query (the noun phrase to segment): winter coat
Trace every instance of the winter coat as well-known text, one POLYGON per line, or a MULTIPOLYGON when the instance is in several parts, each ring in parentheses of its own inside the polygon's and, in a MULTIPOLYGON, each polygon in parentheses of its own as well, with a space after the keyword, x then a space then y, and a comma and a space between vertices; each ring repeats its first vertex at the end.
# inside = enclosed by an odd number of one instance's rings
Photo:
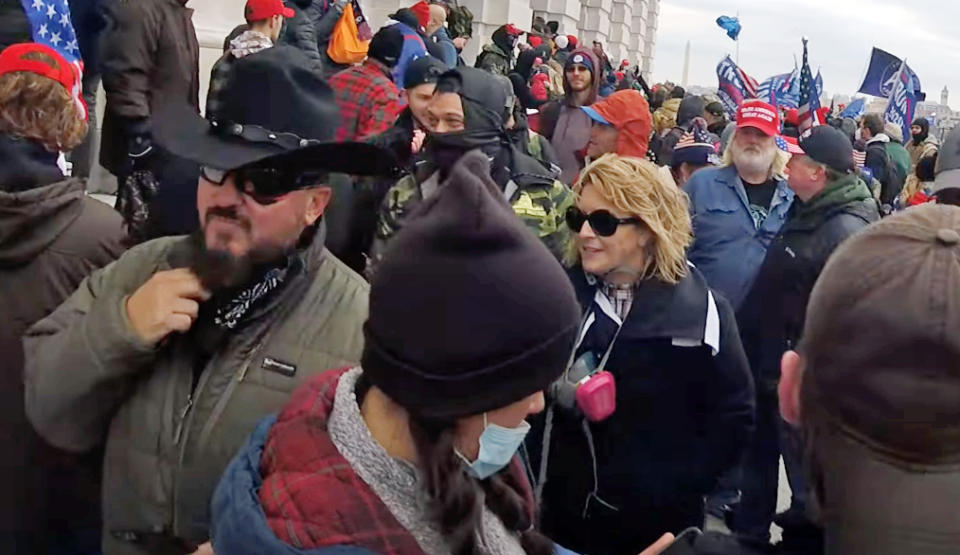
MULTIPOLYGON (((422 506, 411 507, 408 513, 398 516, 378 494, 388 490, 395 499, 405 499, 419 490, 416 479, 407 481, 408 471, 412 477, 414 469, 401 462, 398 475, 387 475, 384 468, 396 464, 382 449, 372 454, 367 451, 379 447, 366 429, 359 415, 359 407, 345 408, 340 405, 344 400, 357 404, 357 397, 343 395, 345 369, 324 372, 297 390, 274 421, 270 418, 258 425, 246 447, 231 462, 214 494, 212 535, 215 552, 233 555, 267 555, 281 553, 317 555, 317 550, 347 545, 380 553, 423 554, 422 541, 436 540, 437 526, 430 530, 422 506), (337 407, 341 434, 335 438, 332 429, 337 407), (408 531, 404 520, 418 528, 408 531), (354 438, 355 432, 366 433, 364 438, 354 438)), ((533 510, 533 494, 517 456, 509 469, 524 490, 519 492, 529 511, 533 510)), ((487 529, 487 518, 497 518, 488 512, 483 520, 487 529)), ((356 380, 358 369, 349 374, 356 380)))
POLYGON ((882 204, 892 205, 902 189, 905 179, 901 180, 899 171, 893 159, 888 153, 887 146, 890 141, 888 136, 881 133, 869 140, 866 144, 866 155, 865 166, 871 170, 873 176, 881 185, 880 200, 882 204))
MULTIPOLYGON (((703 526, 703 497, 711 491, 719 476, 737 463, 753 428, 754 389, 730 304, 709 288, 705 279, 694 267, 675 285, 652 279, 641 282, 605 367, 616 379, 616 411, 603 422, 584 423, 583 418, 554 405, 551 409, 553 421, 546 480, 542 497, 542 531, 561 545, 583 553, 638 553, 668 530, 677 532, 689 526, 703 526)), ((616 333, 620 319, 595 279, 577 266, 569 273, 586 316, 582 341, 575 349, 577 357, 591 351, 601 361, 616 333)), ((536 424, 527 448, 535 453, 543 453, 540 437, 545 415, 536 424)), ((532 460, 532 469, 539 469, 543 460, 532 460)))
POLYGON ((937 153, 940 147, 939 141, 932 135, 928 135, 918 146, 912 139, 908 141, 905 147, 910 156, 911 164, 911 169, 915 168, 920 159, 931 156, 937 153))
POLYGON ((894 163, 898 171, 898 178, 901 183, 905 183, 911 169, 911 161, 910 154, 903 145, 895 141, 890 141, 886 146, 886 150, 888 155, 894 163))
POLYGON ((259 467, 268 433, 276 420, 276 416, 272 415, 263 419, 257 426, 247 441, 227 467, 213 495, 212 506, 211 537, 215 553, 266 555, 373 555, 370 551, 354 546, 341 546, 312 549, 298 549, 277 539, 267 523, 267 518, 258 500, 258 494, 263 482, 259 467))
POLYGON ((106 98, 106 112, 104 118, 100 160, 102 165, 115 175, 122 175, 127 161, 128 138, 134 133, 149 133, 151 116, 156 108, 163 103, 185 104, 199 113, 199 46, 192 21, 193 9, 186 8, 182 0, 108 1, 105 6, 107 25, 102 38, 101 67, 106 98))
POLYGON ((214 65, 211 71, 205 114, 206 119, 212 119, 222 106, 233 65, 235 61, 248 55, 273 47, 273 41, 267 36, 259 32, 247 30, 242 33, 231 41, 229 49, 214 65))
POLYGON ((289 0, 286 5, 294 10, 294 17, 286 20, 283 32, 278 42, 292 45, 303 51, 316 67, 327 78, 346 67, 336 63, 330 58, 327 52, 328 45, 334 29, 343 12, 336 5, 334 0, 289 0))
MULTIPOLYGON (((674 127, 657 141, 656 156, 658 164, 665 166, 672 166, 673 150, 684 134, 690 130, 692 119, 703 116, 704 104, 702 97, 696 96, 691 96, 682 100, 679 105, 674 127)), ((712 142, 719 143, 719 136, 712 142)))
MULTIPOLYGON (((39 437, 27 421, 24 404, 24 360, 21 338, 27 328, 53 311, 91 271, 111 262, 123 252, 122 218, 108 206, 85 195, 83 181, 63 177, 56 165, 56 156, 33 141, 15 140, 0 134, 0 308, 0 354, 0 420, 5 431, 0 436, 0 449, 5 454, 0 465, 0 535, 4 546, 16 553, 51 553, 57 537, 64 544, 89 532, 99 533, 100 500, 99 496, 101 448, 80 455, 53 449, 39 437), (20 538, 12 539, 11 532, 19 532, 20 538)), ((96 543, 85 550, 74 544, 78 551, 96 551, 96 543)))
POLYGON ((879 218, 878 206, 866 185, 855 174, 848 174, 839 180, 829 183, 821 193, 807 202, 795 201, 780 231, 768 249, 753 285, 738 313, 742 339, 759 391, 765 395, 775 394, 780 372, 780 361, 784 352, 795 348, 802 334, 807 305, 813 286, 832 252, 846 239, 879 218))
POLYGON ((128 297, 158 271, 188 266, 197 255, 199 236, 173 237, 146 242, 125 253, 117 262, 88 276, 73 295, 51 315, 32 327, 25 337, 27 414, 35 427, 53 446, 81 452, 107 439, 104 467, 104 554, 141 553, 134 544, 155 538, 149 533, 158 531, 198 544, 208 538, 210 496, 222 471, 260 419, 281 407, 292 390, 317 372, 358 360, 363 346, 361 327, 367 312, 368 285, 325 250, 322 227, 308 246, 297 252, 296 271, 271 295, 253 307, 249 315, 209 353, 201 351, 199 339, 192 333, 171 335, 158 346, 145 344, 133 331, 124 307, 128 297))
POLYGON ((489 72, 495 75, 508 75, 512 67, 512 57, 503 51, 498 45, 492 43, 483 46, 479 55, 475 63, 475 67, 489 72))
POLYGON ((662 106, 656 109, 653 114, 654 132, 658 134, 662 135, 677 125, 679 108, 682 100, 674 98, 665 101, 662 106))
MULTIPOLYGON (((509 181, 502 186, 508 200, 517 216, 550 250, 559 261, 565 256, 570 237, 570 231, 564 220, 567 209, 574 203, 573 193, 567 186, 556 180, 551 172, 534 159, 512 147, 510 151, 511 160, 508 167, 509 181)), ((400 231, 407 216, 439 187, 439 173, 429 163, 425 163, 412 174, 403 177, 387 192, 379 211, 373 248, 374 261, 381 259, 390 240, 400 231)))
POLYGON ((401 53, 396 64, 392 70, 393 80, 398 90, 404 89, 404 76, 407 66, 413 61, 428 54, 425 43, 417 31, 403 23, 398 23, 394 24, 403 36, 403 44, 401 53))
POLYGON ((395 122, 402 108, 399 89, 391 79, 390 69, 376 59, 368 58, 363 63, 346 69, 336 74, 328 81, 340 114, 340 122, 335 134, 335 141, 364 141, 373 136, 388 130, 395 122))
POLYGON ((450 69, 457 67, 458 52, 448 33, 446 28, 442 27, 435 31, 430 38, 435 44, 439 46, 439 50, 441 54, 438 58, 450 69))
POLYGON ((732 166, 702 169, 693 175, 683 188, 689 197, 695 239, 688 252, 688 258, 703 274, 712 288, 720 292, 736 310, 749 290, 766 254, 766 250, 784 222, 794 197, 785 180, 778 178, 777 190, 774 194, 768 216, 758 230, 749 211, 749 201, 736 167, 732 166))
MULTIPOLYGON (((572 184, 578 173, 583 167, 583 162, 579 154, 586 146, 589 141, 592 120, 580 108, 564 71, 563 76, 563 88, 565 95, 563 99, 545 104, 540 110, 540 123, 538 131, 551 142, 557 155, 561 169, 560 180, 567 185, 572 184)), ((600 76, 594 71, 590 95, 582 105, 588 106, 597 101, 599 94, 600 76)), ((589 58, 596 69, 600 65, 591 49, 578 49, 571 53, 571 57, 580 54, 589 58)))
POLYGON ((0 49, 3 49, 12 44, 27 42, 32 42, 31 27, 29 21, 22 5, 21 0, 0 0, 0 49))

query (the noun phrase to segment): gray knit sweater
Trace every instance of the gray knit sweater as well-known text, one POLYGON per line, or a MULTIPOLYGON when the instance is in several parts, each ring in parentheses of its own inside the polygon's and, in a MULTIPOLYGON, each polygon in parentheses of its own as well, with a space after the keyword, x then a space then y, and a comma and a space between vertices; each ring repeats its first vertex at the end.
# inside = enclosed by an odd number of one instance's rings
MULTIPOLYGON (((361 414, 355 391, 357 382, 363 371, 358 367, 343 374, 337 387, 333 409, 328 422, 328 432, 333 443, 359 477, 367 483, 402 526, 412 534, 424 552, 431 554, 446 554, 451 553, 437 525, 429 515, 426 493, 419 483, 420 479, 417 469, 409 463, 389 456, 383 448, 371 435, 361 414)), ((477 542, 482 552, 492 555, 524 555, 518 535, 508 531, 496 515, 484 506, 477 542)))

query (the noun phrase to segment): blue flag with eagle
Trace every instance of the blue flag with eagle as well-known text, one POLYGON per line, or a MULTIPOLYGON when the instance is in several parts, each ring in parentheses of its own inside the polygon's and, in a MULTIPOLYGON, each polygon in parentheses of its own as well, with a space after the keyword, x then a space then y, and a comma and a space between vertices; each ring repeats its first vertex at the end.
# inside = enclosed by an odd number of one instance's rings
POLYGON ((51 47, 63 56, 68 62, 75 63, 80 62, 80 53, 74 29, 71 21, 68 0, 20 0, 31 27, 31 34, 34 42, 51 47))

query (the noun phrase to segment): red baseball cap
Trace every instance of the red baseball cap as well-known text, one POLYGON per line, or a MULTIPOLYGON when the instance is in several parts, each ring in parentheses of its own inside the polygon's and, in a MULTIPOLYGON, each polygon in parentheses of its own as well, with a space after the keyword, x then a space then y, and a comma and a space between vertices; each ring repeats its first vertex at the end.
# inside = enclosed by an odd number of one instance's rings
POLYGON ((737 111, 737 129, 748 127, 756 128, 768 136, 773 137, 777 136, 780 131, 780 120, 778 112, 776 108, 769 104, 761 101, 752 100, 743 102, 737 111))
POLYGON ((245 19, 249 22, 253 22, 265 20, 278 15, 281 15, 286 18, 292 18, 296 14, 293 10, 284 6, 282 0, 247 0, 245 8, 245 19))
POLYGON ((81 119, 86 120, 88 116, 87 107, 81 96, 81 77, 79 68, 66 61, 63 56, 49 46, 37 43, 22 43, 8 46, 0 52, 0 75, 18 72, 27 72, 54 80, 64 87, 76 106, 81 119), (33 53, 41 53, 54 60, 54 66, 40 60, 29 59, 25 56, 33 53))

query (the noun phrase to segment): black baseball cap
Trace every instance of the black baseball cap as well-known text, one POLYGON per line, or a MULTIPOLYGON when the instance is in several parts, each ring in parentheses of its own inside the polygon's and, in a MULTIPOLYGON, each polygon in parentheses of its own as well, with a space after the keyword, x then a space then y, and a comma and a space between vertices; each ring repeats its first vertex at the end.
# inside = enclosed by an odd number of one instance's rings
POLYGON ((437 59, 431 56, 423 56, 411 62, 407 67, 403 76, 403 85, 405 89, 410 89, 425 84, 437 83, 440 76, 448 70, 447 66, 437 59))
POLYGON ((841 131, 830 126, 817 126, 812 129, 810 133, 799 139, 799 145, 806 155, 813 160, 839 172, 845 173, 853 170, 853 147, 848 137, 841 131))

